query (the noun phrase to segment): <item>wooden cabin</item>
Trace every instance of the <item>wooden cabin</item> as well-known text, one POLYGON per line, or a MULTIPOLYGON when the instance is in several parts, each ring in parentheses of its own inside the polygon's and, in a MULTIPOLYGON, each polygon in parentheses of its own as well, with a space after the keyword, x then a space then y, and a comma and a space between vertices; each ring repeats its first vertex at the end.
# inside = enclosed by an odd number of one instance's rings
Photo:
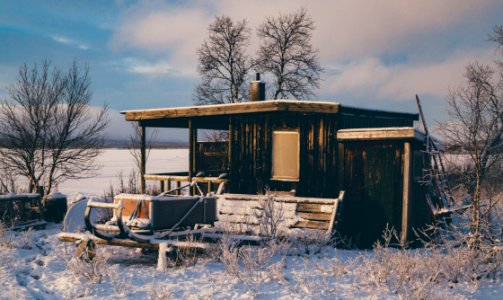
MULTIPOLYGON (((258 197, 267 193, 277 193, 285 202, 298 203, 293 209, 298 213, 300 207, 315 207, 317 198, 336 199, 341 191, 345 191, 343 209, 338 214, 337 230, 361 247, 371 246, 382 234, 387 225, 394 228, 399 232, 402 242, 414 240, 413 229, 423 226, 431 221, 431 212, 426 203, 420 182, 423 161, 424 135, 414 129, 414 121, 418 120, 418 114, 391 112, 350 107, 333 102, 315 101, 264 100, 241 103, 124 111, 126 120, 138 122, 141 129, 143 154, 145 150, 145 137, 147 128, 187 128, 189 132, 189 169, 187 173, 145 174, 145 156, 143 155, 142 179, 161 181, 163 190, 182 180, 190 181, 198 171, 206 171, 205 181, 209 189, 223 180, 216 177, 223 172, 228 173, 228 182, 223 200, 247 200, 246 195, 258 197), (198 140, 198 130, 226 130, 229 139, 225 142, 209 143, 198 140)), ((301 216, 306 218, 302 224, 310 224, 314 228, 326 225, 315 225, 325 219, 321 217, 321 211, 313 212, 308 210, 301 216), (319 213, 319 219, 305 217, 319 213)), ((145 193, 145 182, 141 186, 145 193)))

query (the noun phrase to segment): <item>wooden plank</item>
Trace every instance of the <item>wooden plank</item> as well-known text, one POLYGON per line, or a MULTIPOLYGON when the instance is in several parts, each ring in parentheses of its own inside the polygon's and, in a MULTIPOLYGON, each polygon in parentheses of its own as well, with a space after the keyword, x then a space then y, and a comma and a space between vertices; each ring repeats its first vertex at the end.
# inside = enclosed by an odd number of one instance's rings
POLYGON ((141 146, 140 153, 140 192, 143 194, 147 193, 146 192, 146 188, 144 175, 146 174, 146 128, 142 125, 140 125, 140 148, 141 146))
POLYGON ((416 130, 412 127, 405 127, 401 128, 395 127, 397 128, 371 128, 349 129, 342 129, 337 132, 337 138, 339 141, 356 140, 380 140, 387 139, 385 140, 394 139, 413 139, 424 140, 424 135, 416 130))
POLYGON ((411 146, 409 142, 404 142, 403 165, 403 200, 402 204, 401 241, 402 245, 406 245, 408 239, 409 223, 410 204, 411 190, 411 174, 411 146))
MULTIPOLYGON (((325 198, 303 197, 281 196, 275 196, 275 202, 295 203, 322 204, 333 205, 337 198, 325 198)), ((237 194, 225 194, 218 196, 218 199, 224 200, 228 200, 233 201, 231 200, 250 201, 265 201, 268 196, 261 195, 237 194)))
POLYGON ((144 177, 147 180, 156 180, 154 181, 161 180, 169 180, 176 181, 189 182, 189 176, 168 175, 163 175, 149 174, 145 174, 144 177))
POLYGON ((74 243, 78 241, 88 239, 93 240, 97 244, 104 245, 119 246, 135 248, 140 248, 157 250, 160 243, 165 243, 169 246, 179 248, 188 248, 186 249, 195 248, 205 250, 211 247, 207 244, 199 242, 186 241, 170 240, 152 240, 151 243, 140 243, 132 240, 126 239, 114 239, 109 241, 101 239, 89 234, 69 233, 64 232, 59 234, 58 235, 58 239, 63 242, 70 242, 74 243))
POLYGON ((326 230, 330 227, 329 226, 328 222, 307 221, 306 221, 299 221, 293 225, 292 228, 304 228, 313 229, 326 230))
POLYGON ((302 218, 307 220, 322 221, 330 221, 331 219, 331 214, 327 213, 311 213, 299 212, 297 215, 302 218))
POLYGON ((344 199, 345 191, 340 191, 339 195, 338 200, 334 205, 333 211, 331 215, 331 218, 329 223, 329 227, 327 231, 330 234, 332 234, 334 229, 335 223, 339 220, 336 220, 339 207, 344 199))
POLYGON ((195 144, 194 140, 196 139, 194 133, 194 128, 192 119, 189 119, 188 123, 189 135, 189 168, 188 175, 189 183, 193 175, 194 169, 194 162, 193 157, 195 157, 195 153, 196 149, 195 148, 195 144))
POLYGON ((340 104, 333 102, 311 101, 285 100, 272 100, 268 101, 247 102, 227 104, 209 105, 171 108, 148 109, 140 110, 132 110, 120 112, 124 114, 127 121, 133 121, 157 119, 170 118, 196 117, 205 116, 213 116, 235 114, 259 113, 279 111, 323 113, 338 113, 340 104))
POLYGON ((299 203, 296 210, 297 212, 316 213, 332 213, 333 209, 333 204, 331 205, 310 204, 306 203, 299 203))

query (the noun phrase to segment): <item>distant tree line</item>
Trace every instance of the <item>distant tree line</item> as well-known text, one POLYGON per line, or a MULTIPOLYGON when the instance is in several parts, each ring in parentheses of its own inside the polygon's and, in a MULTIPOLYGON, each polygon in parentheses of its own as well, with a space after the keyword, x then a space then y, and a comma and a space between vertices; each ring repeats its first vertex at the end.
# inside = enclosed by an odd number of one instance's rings
POLYGON ((251 31, 246 20, 235 22, 228 16, 222 16, 216 17, 213 23, 208 26, 208 37, 197 52, 199 60, 198 69, 201 79, 195 90, 194 100, 195 104, 217 104, 241 102, 249 100, 247 78, 252 70, 265 74, 270 79, 272 87, 267 95, 273 99, 287 98, 300 99, 307 99, 314 96, 313 89, 318 88, 322 69, 318 61, 318 50, 313 48, 311 43, 312 33, 315 28, 313 21, 304 8, 290 14, 281 14, 276 17, 268 17, 257 29, 257 35, 261 42, 260 46, 254 58, 246 54, 247 48, 250 44, 251 31))

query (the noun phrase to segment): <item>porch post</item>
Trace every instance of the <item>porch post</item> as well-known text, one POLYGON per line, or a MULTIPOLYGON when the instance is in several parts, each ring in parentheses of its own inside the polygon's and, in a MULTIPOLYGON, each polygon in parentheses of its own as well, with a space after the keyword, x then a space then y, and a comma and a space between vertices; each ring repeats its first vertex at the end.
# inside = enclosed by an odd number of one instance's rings
POLYGON ((408 233, 410 224, 409 220, 410 208, 411 184, 411 146, 410 142, 404 142, 403 177, 403 196, 402 209, 401 242, 402 246, 406 245, 408 238, 408 233))
MULTIPOLYGON (((192 119, 189 119, 188 123, 189 131, 189 170, 188 172, 189 182, 191 182, 192 178, 195 174, 196 170, 195 171, 196 165, 195 161, 196 159, 196 154, 197 148, 196 150, 197 136, 197 130, 194 126, 192 119)), ((192 188, 189 189, 191 196, 192 194, 192 188)))
POLYGON ((146 172, 146 127, 140 124, 140 143, 141 149, 140 154, 141 158, 140 173, 140 191, 143 195, 144 194, 146 193, 146 189, 145 180, 144 176, 146 172))

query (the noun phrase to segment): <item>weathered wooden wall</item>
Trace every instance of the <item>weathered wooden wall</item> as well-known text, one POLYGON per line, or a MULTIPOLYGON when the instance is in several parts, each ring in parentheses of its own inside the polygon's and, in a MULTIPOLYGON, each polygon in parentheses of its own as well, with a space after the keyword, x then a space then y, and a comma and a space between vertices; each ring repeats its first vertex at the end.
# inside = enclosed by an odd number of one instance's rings
MULTIPOLYGON (((207 175, 215 171, 220 172, 226 171, 229 167, 228 160, 228 142, 198 142, 196 145, 197 148, 196 153, 196 165, 197 171, 204 171, 208 173, 207 175)), ((219 176, 216 173, 215 176, 219 176)))
POLYGON ((338 191, 336 183, 337 171, 337 142, 336 138, 337 120, 336 115, 320 114, 280 113, 273 114, 254 114, 231 117, 230 150, 232 163, 230 167, 231 178, 230 189, 231 193, 263 194, 266 189, 288 191, 295 188, 297 196, 330 197, 337 197, 338 191), (274 130, 284 130, 284 129, 300 131, 300 177, 298 182, 288 181, 271 180, 272 174, 272 134, 274 130))
MULTIPOLYGON (((361 247, 368 247, 382 236, 383 231, 387 225, 394 228, 400 234, 403 220, 402 211, 404 187, 403 169, 405 139, 397 138, 378 140, 337 140, 337 131, 342 128, 411 126, 414 121, 409 118, 391 117, 384 113, 373 116, 360 115, 358 109, 347 109, 338 115, 318 113, 285 112, 242 114, 229 116, 229 136, 228 149, 223 145, 210 145, 198 144, 198 170, 208 169, 209 157, 203 153, 218 153, 219 159, 227 149, 230 184, 226 192, 239 194, 262 195, 268 190, 275 191, 286 191, 295 190, 294 196, 336 198, 340 190, 345 190, 346 194, 341 227, 342 233, 348 236, 361 247), (294 130, 300 132, 299 180, 272 180, 272 139, 274 130, 294 130)), ((424 198, 424 192, 417 181, 412 180, 411 195, 409 201, 411 215, 407 223, 409 228, 408 233, 412 233, 411 227, 421 227, 430 220, 424 198)), ((236 217, 232 209, 224 206, 221 215, 232 220, 236 217)), ((421 143, 414 141, 409 136, 408 141, 413 143, 413 151, 420 151, 421 143)), ((242 212, 240 200, 229 205, 242 212)), ((250 213, 250 223, 256 222, 250 213)), ((417 166, 413 165, 413 172, 417 172, 417 166)), ((295 211, 296 215, 308 212, 295 211)))
POLYGON ((367 247, 380 238, 387 224, 396 229, 399 234, 401 229, 403 179, 403 142, 397 142, 385 141, 381 142, 371 141, 352 141, 339 144, 342 164, 339 169, 342 179, 339 183, 340 189, 346 190, 346 199, 344 209, 344 216, 341 227, 344 233, 352 238, 359 246, 367 247))

